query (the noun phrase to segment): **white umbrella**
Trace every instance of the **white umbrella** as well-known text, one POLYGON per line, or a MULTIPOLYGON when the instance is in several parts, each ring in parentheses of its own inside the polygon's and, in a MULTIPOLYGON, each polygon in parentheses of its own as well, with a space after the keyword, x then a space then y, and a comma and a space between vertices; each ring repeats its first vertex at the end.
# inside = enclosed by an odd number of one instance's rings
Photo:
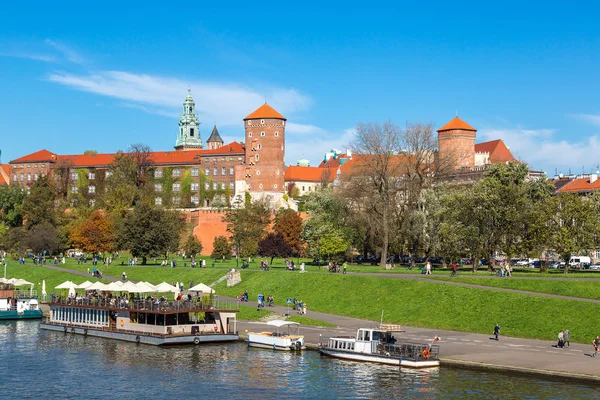
POLYGON ((160 284, 155 286, 155 290, 156 292, 165 293, 167 292, 178 293, 180 292, 179 288, 165 282, 163 282, 160 284))
POLYGON ((123 287, 122 283, 121 285, 117 284, 117 282, 112 282, 107 285, 107 289, 105 290, 116 291, 125 291, 121 288, 123 287))
POLYGON ((131 281, 127 281, 121 286, 120 290, 122 291, 126 291, 132 293, 134 293, 138 291, 138 289, 136 285, 132 282, 131 281))
POLYGON ((74 290, 76 285, 71 281, 66 281, 61 284, 55 287, 57 289, 71 289, 72 287, 74 290))
POLYGON ((69 288, 68 296, 71 297, 75 297, 76 295, 75 288, 74 286, 69 288))
POLYGON ((202 283, 199 284, 189 289, 189 291, 196 292, 210 293, 214 293, 215 292, 214 289, 213 289, 206 285, 202 283))
POLYGON ((146 286, 150 288, 155 290, 156 288, 156 286, 146 281, 142 281, 141 283, 142 283, 146 286))
POLYGON ((93 283, 89 281, 86 281, 80 284, 75 286, 76 289, 86 289, 93 284, 93 283))
POLYGON ((42 282, 42 298, 44 301, 47 295, 46 288, 46 284, 44 279, 42 282))
POLYGON ((136 290, 133 292, 138 293, 145 293, 154 292, 155 290, 146 285, 142 282, 137 282, 139 283, 135 284, 136 290))
POLYGON ((11 278, 11 283, 15 286, 33 285, 32 283, 22 279, 13 278, 12 280, 11 278))
POLYGON ((101 282, 97 281, 85 289, 88 291, 95 290, 100 290, 104 291, 108 290, 107 287, 107 285, 101 282))

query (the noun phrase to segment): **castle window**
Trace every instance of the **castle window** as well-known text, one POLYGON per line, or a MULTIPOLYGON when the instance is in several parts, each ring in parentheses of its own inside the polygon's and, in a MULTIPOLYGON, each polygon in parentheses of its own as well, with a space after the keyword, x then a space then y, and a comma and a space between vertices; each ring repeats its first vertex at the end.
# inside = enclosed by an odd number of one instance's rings
POLYGON ((274 184, 274 188, 277 189, 277 184, 274 184))
POLYGON ((250 120, 249 121, 248 119, 247 124, 249 127, 252 123, 252 121, 250 120))
POLYGON ((285 121, 282 121, 282 126, 285 126, 285 121))
POLYGON ((41 167, 44 168, 47 166, 45 164, 41 164, 41 167))
POLYGON ((156 197, 155 200, 155 205, 162 205, 162 198, 160 197, 156 197))
POLYGON ((277 137, 279 136, 278 132, 275 132, 274 136, 275 134, 275 137, 277 137))
POLYGON ((181 189, 181 184, 179 183, 174 183, 172 189, 173 187, 173 192, 179 192, 181 189))
POLYGON ((23 182, 24 180, 24 175, 22 172, 20 175, 20 181, 23 182))
POLYGON ((73 193, 78 193, 78 187, 76 186, 72 186, 71 191, 73 193))
POLYGON ((32 166, 29 164, 27 164, 27 168, 30 168, 32 166))
POLYGON ((232 181, 231 180, 229 186, 232 191, 235 187, 235 183, 232 181))
POLYGON ((255 156, 255 160, 258 161, 259 161, 259 156, 257 153, 255 156))
POLYGON ((265 136, 265 132, 261 132, 261 137, 264 137, 265 136))
POLYGON ((221 175, 226 175, 226 167, 222 167, 221 170, 221 175))
POLYGON ((252 132, 249 132, 248 135, 250 137, 252 137, 252 132))
POLYGON ((217 157, 213 157, 213 162, 217 162, 218 160, 218 158, 217 157))
POLYGON ((34 168, 37 168, 39 166, 36 164, 34 164, 34 168))
POLYGON ((209 182, 205 182, 205 190, 210 190, 210 186, 209 182))
POLYGON ((258 150, 261 150, 262 146, 261 144, 258 144, 258 150))
POLYGON ((172 200, 174 206, 176 206, 180 205, 180 198, 178 196, 174 196, 172 200))
POLYGON ((199 183, 191 183, 191 190, 194 191, 198 191, 199 189, 199 183))
POLYGON ((209 176, 210 174, 210 170, 209 168, 205 168, 205 176, 209 176))
POLYGON ((198 195, 194 195, 192 196, 191 197, 191 202, 195 204, 196 205, 200 204, 199 203, 199 197, 198 195))
POLYGON ((163 187, 162 183, 155 183, 155 192, 162 192, 163 188, 163 187))
POLYGON ((31 175, 29 172, 27 175, 27 180, 28 182, 31 181, 31 175))
POLYGON ((78 179, 78 174, 76 172, 72 172, 74 173, 71 173, 71 178, 73 181, 77 181, 78 179))
POLYGON ((230 175, 234 175, 234 167, 230 167, 229 169, 229 173, 230 175))
POLYGON ((226 184, 225 182, 221 182, 221 189, 224 190, 226 189, 226 184))
POLYGON ((88 175, 88 179, 92 180, 95 179, 95 173, 93 172, 89 172, 88 175))
POLYGON ((230 157, 229 161, 234 161, 234 157, 230 157))
POLYGON ((154 172, 154 176, 155 178, 159 178, 163 177, 163 170, 161 169, 156 169, 154 172))
POLYGON ((259 188, 262 189, 263 188, 263 184, 259 184, 259 188))
POLYGON ((192 168, 191 171, 191 176, 194 177, 198 177, 199 175, 199 169, 197 168, 192 168))
POLYGON ((213 182, 213 190, 218 190, 218 184, 217 182, 213 182))
POLYGON ((213 169, 213 175, 216 176, 218 175, 218 169, 219 168, 215 167, 213 169))
POLYGON ((90 185, 88 188, 88 193, 93 194, 95 193, 95 187, 94 185, 90 185))
POLYGON ((179 177, 181 176, 181 172, 180 169, 173 169, 173 177, 179 177))
POLYGON ((238 161, 243 161, 243 158, 242 157, 238 157, 238 161))
POLYGON ((260 171, 256 171, 256 175, 260 175, 260 171))
MULTIPOLYGON (((193 137, 194 135, 194 128, 190 128, 190 137, 193 137)), ((191 113, 191 108, 190 111, 191 113)))
POLYGON ((280 175, 280 171, 278 169, 276 172, 276 175, 280 175))
POLYGON ((261 121, 261 124, 264 124, 265 122, 263 118, 261 121))
POLYGON ((18 179, 17 174, 13 174, 13 181, 15 181, 15 183, 18 179))

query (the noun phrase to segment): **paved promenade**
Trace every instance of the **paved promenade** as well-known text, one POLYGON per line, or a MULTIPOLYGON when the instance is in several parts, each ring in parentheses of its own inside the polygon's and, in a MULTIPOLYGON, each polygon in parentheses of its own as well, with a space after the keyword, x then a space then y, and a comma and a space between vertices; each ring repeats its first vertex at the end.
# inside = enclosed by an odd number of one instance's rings
MULTIPOLYGON (((501 336, 499 341, 494 340, 492 333, 493 325, 490 325, 490 335, 439 330, 404 326, 404 332, 397 336, 398 340, 424 342, 428 342, 436 335, 440 337, 440 354, 442 365, 475 368, 483 368, 530 373, 600 381, 600 358, 591 358, 593 349, 590 337, 590 345, 572 344, 569 348, 561 349, 554 347, 556 342, 505 337, 501 336)), ((303 326, 300 331, 305 335, 306 343, 314 346, 331 336, 340 335, 354 335, 359 327, 376 326, 376 322, 311 311, 309 308, 307 317, 331 323, 338 328, 326 328, 303 326)), ((269 326, 262 322, 238 321, 238 332, 271 330, 269 326)), ((43 265, 47 268, 89 277, 88 273, 50 265, 43 265)), ((266 308, 283 315, 292 309, 280 306, 266 308)), ((387 277, 401 279, 406 279, 406 275, 401 276, 384 274, 373 274, 383 278, 387 277)), ((119 278, 104 276, 106 280, 115 281, 119 278)), ((482 289, 492 290, 497 289, 481 285, 482 289)), ((447 283, 446 281, 427 280, 428 282, 447 283)), ((256 302, 250 302, 244 305, 254 306, 256 302)), ((526 294, 541 295, 533 292, 524 292, 526 294)), ((548 295, 552 297, 564 298, 565 296, 548 295)), ((569 298, 584 301, 587 299, 569 298)))

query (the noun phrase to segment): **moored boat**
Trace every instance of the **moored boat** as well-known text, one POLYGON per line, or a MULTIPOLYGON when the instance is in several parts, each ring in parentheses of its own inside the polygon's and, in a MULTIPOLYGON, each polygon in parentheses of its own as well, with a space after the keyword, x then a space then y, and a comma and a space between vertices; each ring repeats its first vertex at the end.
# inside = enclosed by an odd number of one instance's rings
POLYGON ((50 303, 50 315, 39 324, 42 329, 107 338, 152 345, 176 345, 234 341, 238 339, 236 315, 239 310, 237 304, 216 300, 204 301, 200 296, 185 300, 161 301, 154 299, 135 300, 126 298, 86 297, 64 297, 53 295, 50 303))
POLYGON ((267 325, 275 327, 275 332, 249 332, 247 341, 249 347, 256 347, 287 351, 294 350, 301 350, 305 349, 304 336, 299 335, 299 328, 300 324, 292 321, 276 320, 267 322, 267 325), (285 326, 287 332, 281 332, 285 326))
POLYGON ((400 332, 400 327, 396 325, 381 325, 376 328, 362 328, 358 329, 356 337, 330 337, 327 342, 319 344, 319 350, 321 354, 342 359, 369 362, 415 368, 439 367, 439 346, 434 344, 439 338, 435 338, 429 343, 414 343, 398 341, 393 335, 394 332, 400 332))
POLYGON ((39 307, 37 296, 37 292, 33 290, 19 290, 17 286, 31 285, 31 283, 18 279, 7 280, 3 278, 3 282, 0 282, 0 320, 36 319, 42 319, 42 312, 39 307))

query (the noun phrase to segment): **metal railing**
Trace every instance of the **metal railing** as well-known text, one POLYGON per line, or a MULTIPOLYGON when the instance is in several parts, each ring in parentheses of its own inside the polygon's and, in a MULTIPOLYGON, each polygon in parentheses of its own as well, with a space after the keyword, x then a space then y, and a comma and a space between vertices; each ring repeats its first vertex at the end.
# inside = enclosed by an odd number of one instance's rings
MULTIPOLYGON (((439 345, 420 344, 408 343, 383 343, 373 341, 375 342, 371 342, 371 354, 375 354, 381 356, 401 359, 409 361, 426 361, 439 360, 439 345)), ((320 347, 330 349, 337 350, 340 348, 333 348, 327 343, 320 343, 320 347)), ((346 340, 345 343, 349 343, 346 340)))
POLYGON ((161 301, 153 300, 130 300, 114 298, 93 298, 81 297, 77 298, 52 295, 50 302, 53 305, 78 306, 85 307, 102 308, 121 309, 133 311, 148 312, 203 312, 212 310, 219 311, 239 311, 239 306, 237 302, 226 301, 215 299, 210 303, 206 303, 200 300, 161 301))
POLYGON ((13 293, 14 298, 27 299, 33 299, 37 298, 37 290, 14 290, 14 295, 13 293))

